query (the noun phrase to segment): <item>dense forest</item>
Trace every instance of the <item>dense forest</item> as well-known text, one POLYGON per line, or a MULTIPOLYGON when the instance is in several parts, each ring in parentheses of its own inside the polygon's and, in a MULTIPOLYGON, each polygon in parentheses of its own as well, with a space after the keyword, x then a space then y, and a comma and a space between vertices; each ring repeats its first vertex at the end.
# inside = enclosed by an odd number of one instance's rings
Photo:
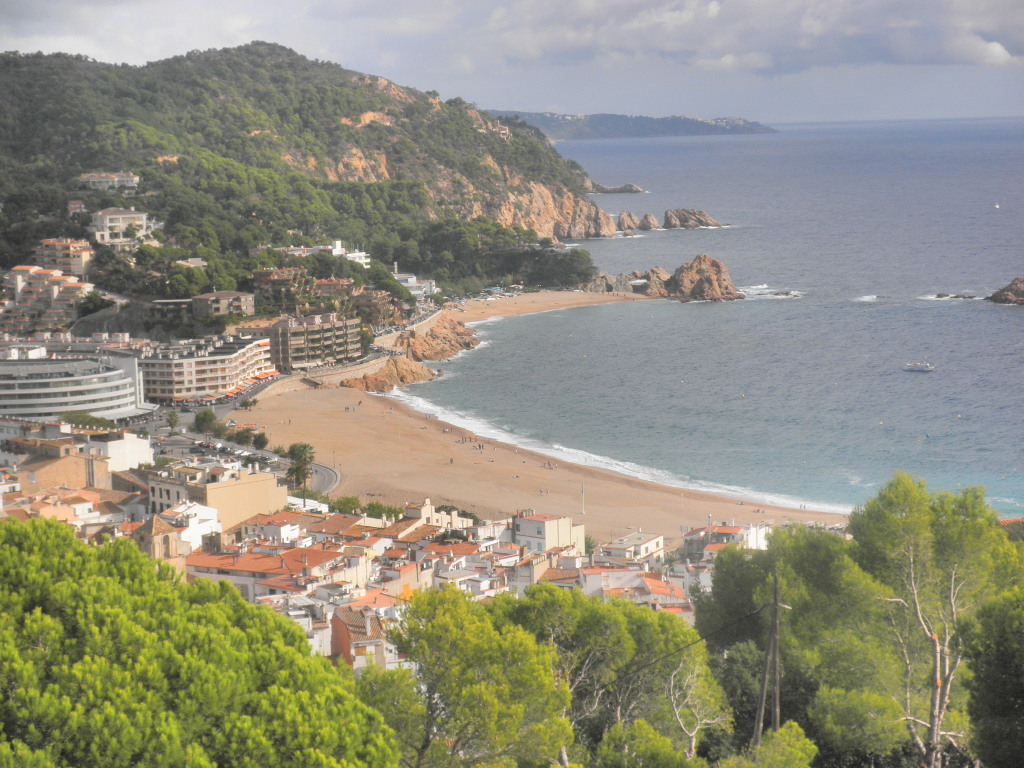
MULTIPOLYGON (((199 275, 190 273, 188 291, 232 288, 251 265, 244 260, 250 250, 261 246, 309 245, 338 240, 370 252, 375 259, 452 284, 481 285, 507 276, 515 282, 531 279, 538 236, 527 227, 495 225, 495 213, 515 206, 516 194, 528 183, 538 183, 580 197, 589 184, 583 169, 559 156, 537 130, 521 124, 500 133, 498 121, 458 98, 448 101, 325 62, 309 60, 279 45, 255 43, 238 48, 192 53, 139 67, 103 64, 80 56, 6 53, 0 56, 0 227, 0 266, 27 262, 34 244, 45 236, 85 236, 86 215, 67 215, 67 200, 82 200, 89 210, 132 205, 163 223, 148 263, 198 257, 211 265, 199 275), (83 172, 129 170, 141 176, 139 193, 130 200, 113 193, 76 189, 75 178, 83 172)), ((173 290, 164 283, 147 284, 137 274, 132 289, 173 297, 185 291, 180 279, 173 290)), ((566 282, 588 277, 569 269, 566 282)))
POLYGON ((772 533, 767 551, 724 550, 718 555, 713 590, 697 598, 696 627, 673 614, 539 583, 519 599, 505 594, 483 604, 452 588, 414 593, 391 638, 414 669, 368 669, 354 682, 347 670, 310 658, 303 633, 270 610, 246 605, 231 586, 200 581, 185 586, 166 566, 149 561, 126 540, 88 548, 56 521, 6 522, 0 528, 0 767, 129 766, 406 766, 410 768, 536 768, 552 765, 615 768, 1017 768, 1024 743, 1024 566, 1021 545, 1008 539, 978 489, 932 493, 913 477, 900 474, 850 518, 849 539, 822 529, 782 528, 772 533), (774 648, 780 657, 779 729, 760 705, 774 648), (773 582, 777 577, 781 596, 778 641, 772 642, 773 582))

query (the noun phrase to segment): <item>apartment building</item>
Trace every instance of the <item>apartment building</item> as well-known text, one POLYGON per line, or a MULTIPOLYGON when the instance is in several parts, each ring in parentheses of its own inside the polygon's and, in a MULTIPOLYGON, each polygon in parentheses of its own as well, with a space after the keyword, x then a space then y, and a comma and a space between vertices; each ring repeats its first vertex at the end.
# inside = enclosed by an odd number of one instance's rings
POLYGON ((6 301, 0 314, 0 332, 21 336, 28 336, 38 331, 61 331, 77 319, 77 306, 84 297, 93 290, 94 286, 71 275, 65 275, 59 270, 52 270, 32 265, 20 265, 5 273, 3 280, 3 290, 6 301))
POLYGON ((202 294, 192 297, 191 302, 192 314, 197 317, 236 315, 251 316, 255 315, 254 294, 231 291, 219 291, 202 294))
POLYGON ((286 317, 266 325, 239 329, 267 336, 273 366, 280 372, 291 373, 308 369, 321 365, 357 359, 362 354, 360 342, 360 322, 357 318, 344 316, 336 312, 315 315, 286 317))
POLYGON ((180 340, 151 348, 139 360, 146 400, 156 403, 169 404, 184 402, 211 402, 220 398, 237 394, 249 385, 276 374, 270 355, 270 341, 264 338, 218 336, 204 339, 180 340))
POLYGON ((35 260, 41 268, 51 270, 59 270, 63 273, 77 277, 84 278, 88 269, 88 265, 94 255, 94 251, 88 241, 65 238, 43 239, 34 249, 35 260))

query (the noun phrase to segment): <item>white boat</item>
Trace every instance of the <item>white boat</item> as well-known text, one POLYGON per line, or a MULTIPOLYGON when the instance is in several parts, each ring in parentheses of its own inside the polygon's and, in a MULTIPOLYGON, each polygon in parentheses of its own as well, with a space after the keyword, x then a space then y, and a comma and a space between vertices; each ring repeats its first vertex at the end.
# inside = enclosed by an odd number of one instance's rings
POLYGON ((935 366, 926 362, 911 362, 906 364, 904 370, 908 372, 931 372, 935 370, 935 366))

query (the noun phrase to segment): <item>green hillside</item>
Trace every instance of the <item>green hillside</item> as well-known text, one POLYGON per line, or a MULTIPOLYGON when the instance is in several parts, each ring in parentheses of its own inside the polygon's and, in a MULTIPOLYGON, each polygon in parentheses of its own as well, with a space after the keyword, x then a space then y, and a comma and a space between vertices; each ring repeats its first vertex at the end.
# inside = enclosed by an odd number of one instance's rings
POLYGON ((461 99, 440 102, 437 95, 400 87, 382 78, 349 71, 331 63, 310 60, 282 46, 258 42, 232 49, 196 52, 139 67, 104 64, 80 56, 7 53, 0 56, 0 213, 0 261, 4 267, 26 260, 35 241, 44 236, 81 236, 83 221, 67 217, 66 200, 83 199, 89 208, 131 204, 164 222, 165 239, 190 255, 219 258, 265 244, 307 244, 336 238, 369 249, 383 261, 399 260, 403 267, 451 279, 488 274, 488 265, 450 248, 422 251, 419 228, 429 221, 491 219, 510 233, 506 238, 524 244, 562 228, 577 235, 597 209, 583 194, 589 181, 580 167, 560 157, 536 129, 520 125, 509 130, 461 99), (139 195, 132 199, 76 190, 74 180, 80 172, 130 170, 142 176, 139 195), (540 194, 571 202, 573 221, 558 222, 566 207, 539 218, 533 201, 540 194))

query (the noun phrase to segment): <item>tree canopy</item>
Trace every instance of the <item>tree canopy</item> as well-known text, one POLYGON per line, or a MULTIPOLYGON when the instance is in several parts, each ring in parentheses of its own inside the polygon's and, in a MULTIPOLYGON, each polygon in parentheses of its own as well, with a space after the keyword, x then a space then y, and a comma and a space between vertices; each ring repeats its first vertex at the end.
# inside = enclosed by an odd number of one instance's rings
POLYGON ((349 675, 311 654, 301 629, 269 609, 247 604, 233 587, 204 580, 183 585, 171 567, 148 560, 131 541, 119 540, 95 549, 75 541, 73 529, 50 520, 0 524, 0 743, 0 766, 131 768, 188 766, 274 768, 284 765, 312 768, 397 765, 397 749, 379 714, 357 701, 349 675))

